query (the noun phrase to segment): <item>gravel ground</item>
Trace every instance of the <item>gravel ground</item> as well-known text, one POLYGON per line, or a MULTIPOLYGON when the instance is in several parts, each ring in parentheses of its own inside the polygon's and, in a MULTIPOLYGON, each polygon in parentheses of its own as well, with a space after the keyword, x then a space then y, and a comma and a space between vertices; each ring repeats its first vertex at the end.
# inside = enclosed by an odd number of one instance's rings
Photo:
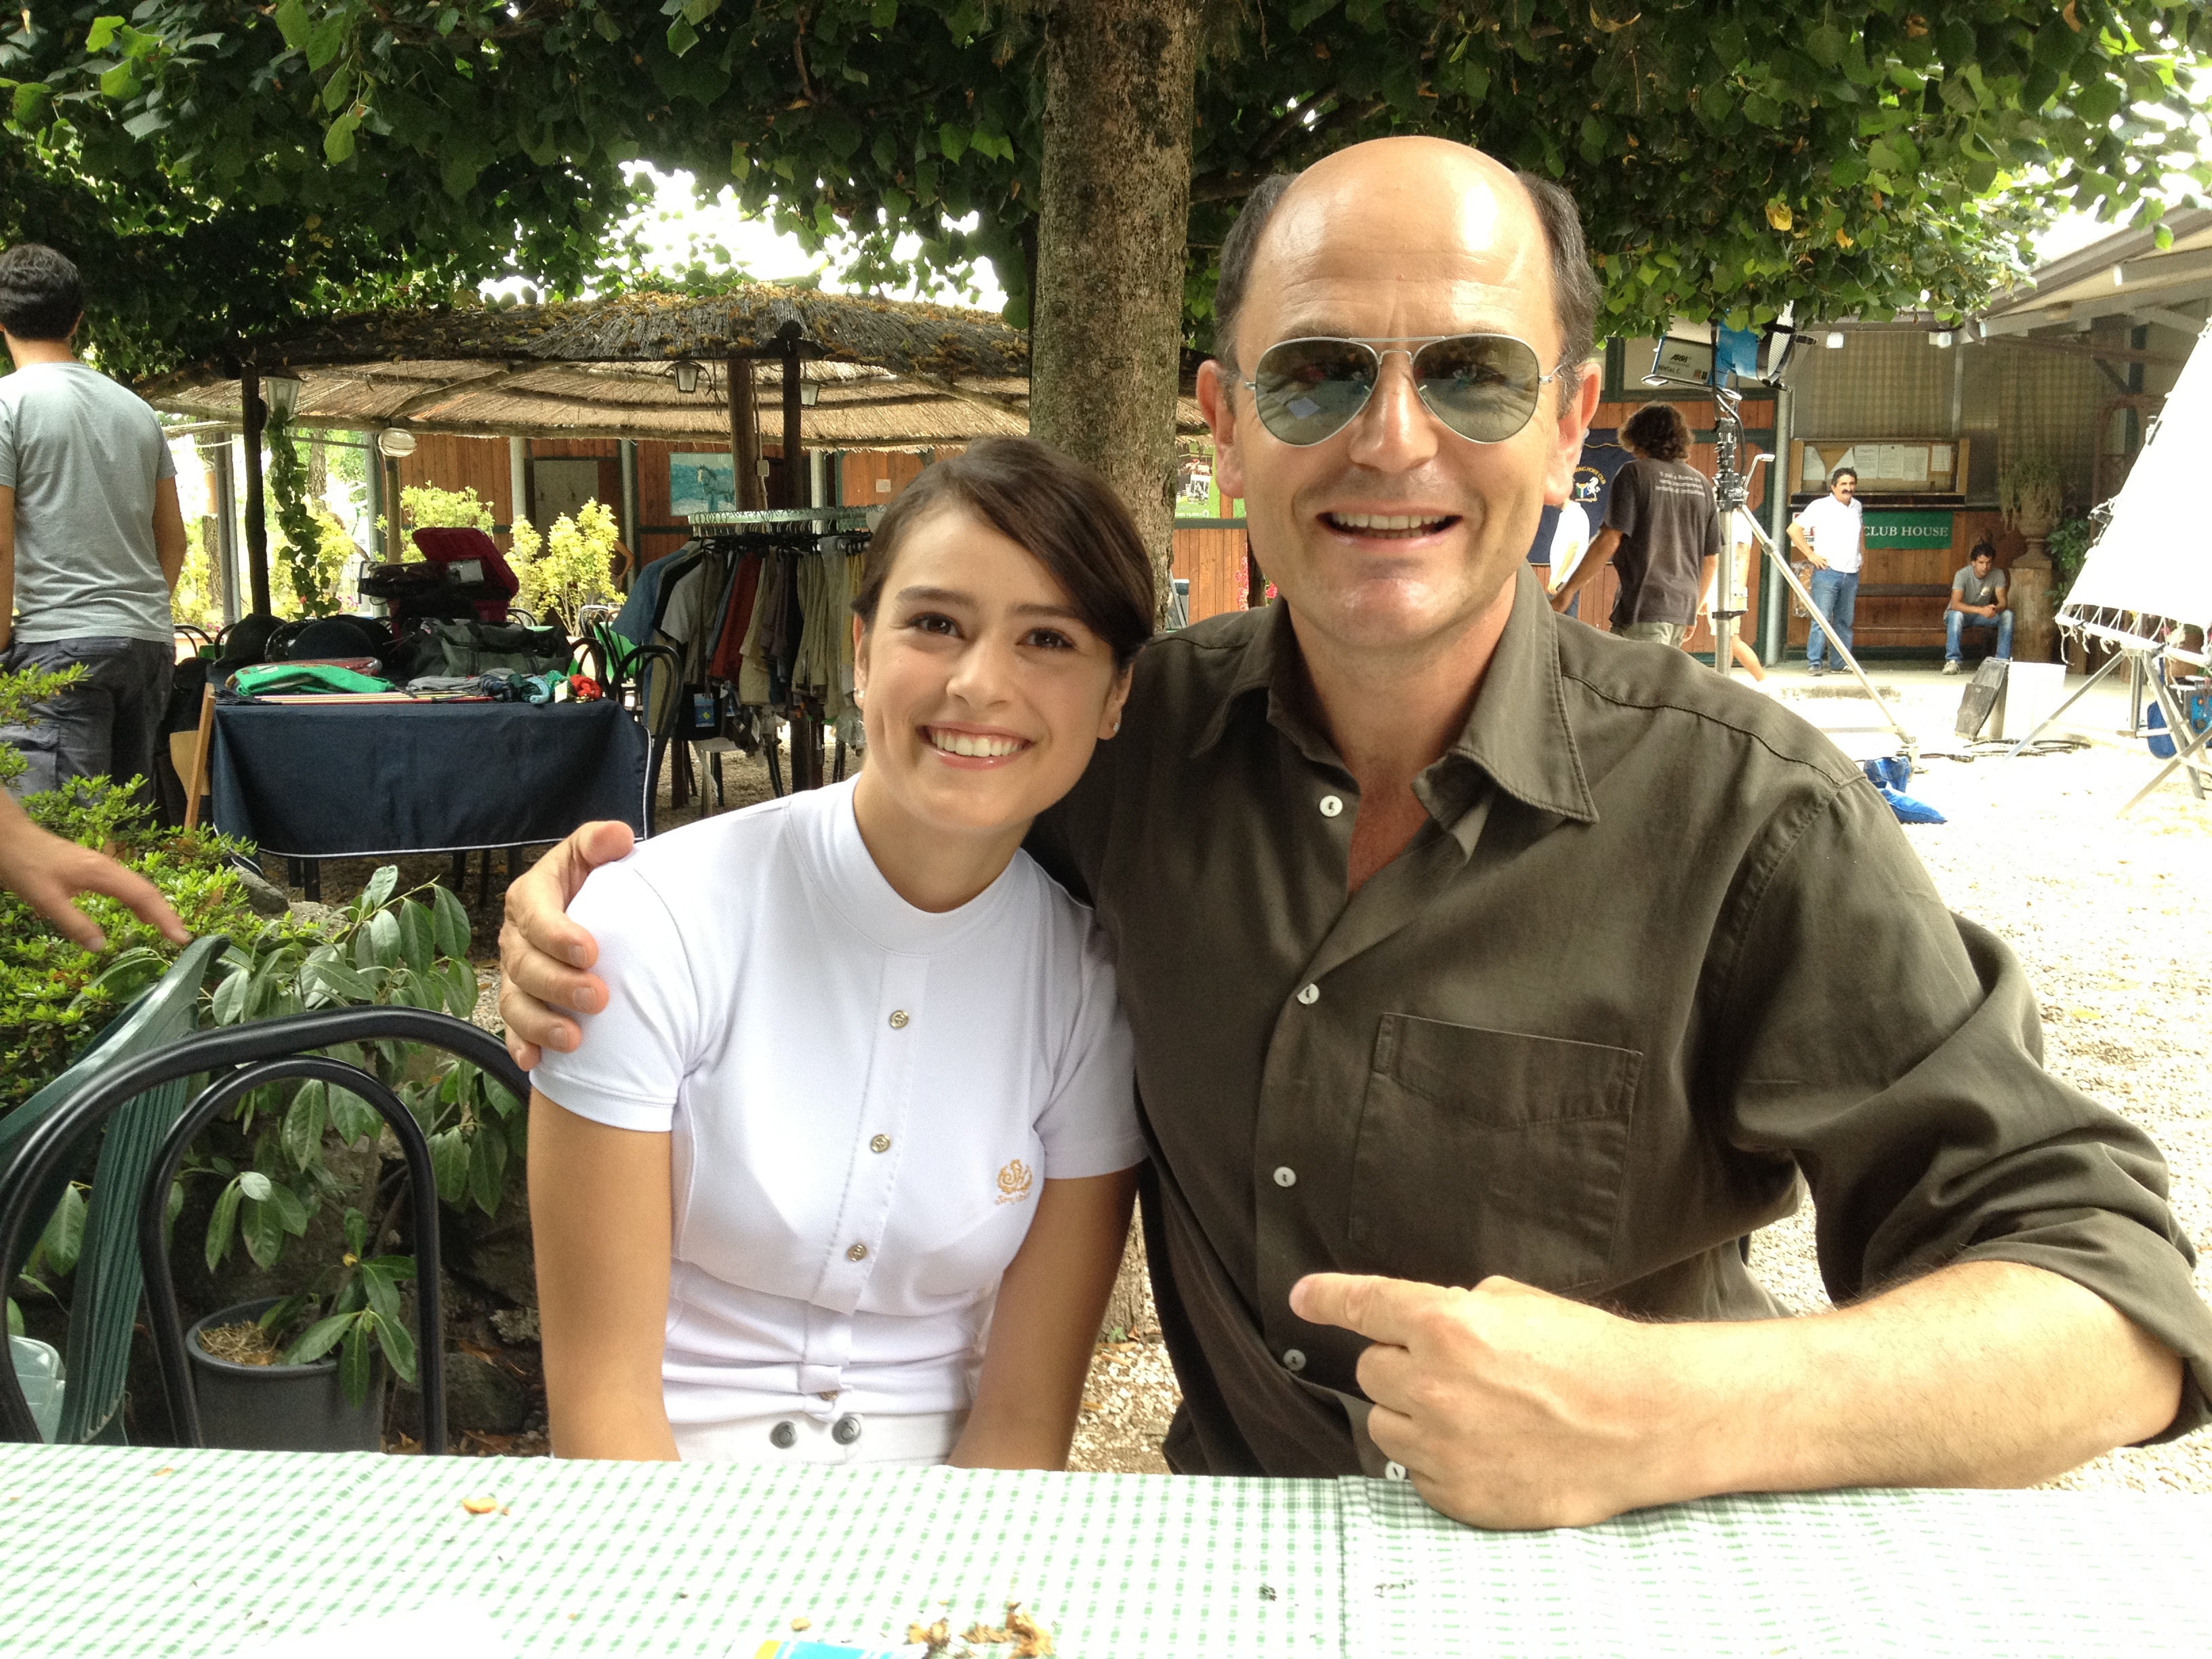
MULTIPOLYGON (((1873 677, 1923 747, 1913 791, 1948 815, 1949 823, 1906 830, 1949 904, 2002 935, 2020 955, 2043 1006, 2048 1061, 2055 1072, 2143 1126, 2165 1150, 2172 1168, 2173 1206, 2202 1256, 2197 1285, 2212 1297, 2212 1110, 2203 1085, 2212 1068, 2212 990, 2203 938, 2212 908, 2212 802, 2199 803, 2175 780, 2124 818, 2117 813, 2156 769, 2142 746, 2115 735, 2125 719, 2124 691, 2100 687, 2063 729, 2087 746, 2006 763, 1985 747, 1972 759, 1950 732, 1962 683, 1928 671, 1882 669, 1873 677)), ((1148 1302, 1124 1340, 1101 1344, 1089 1376, 1071 1466, 1079 1469, 1164 1473, 1159 1445, 1179 1397, 1148 1302)), ((2212 1492, 2212 1429, 2170 1445, 2114 1452, 2051 1484, 2071 1489, 2133 1488, 2212 1492)), ((1810 1206, 1754 1240, 1753 1265, 1781 1297, 1802 1311, 1828 1306, 1814 1261, 1810 1206)), ((1810 682, 1800 669, 1773 675, 1778 696, 1816 723, 1833 728, 1869 722, 1869 705, 1833 681, 1810 682)), ((769 794, 763 763, 725 757, 726 803, 734 808, 769 794)), ((334 861, 325 866, 325 896, 337 901, 356 890, 372 866, 334 861)), ((480 960, 495 951, 497 890, 473 910, 480 960)), ((1855 756, 1891 752, 1889 736, 1838 732, 1837 743, 1855 756)), ((495 969, 487 969, 479 1021, 495 1028, 495 969)), ((406 881, 428 878, 445 860, 402 860, 406 881)), ((699 804, 671 812, 663 785, 663 829, 699 815, 699 804)))

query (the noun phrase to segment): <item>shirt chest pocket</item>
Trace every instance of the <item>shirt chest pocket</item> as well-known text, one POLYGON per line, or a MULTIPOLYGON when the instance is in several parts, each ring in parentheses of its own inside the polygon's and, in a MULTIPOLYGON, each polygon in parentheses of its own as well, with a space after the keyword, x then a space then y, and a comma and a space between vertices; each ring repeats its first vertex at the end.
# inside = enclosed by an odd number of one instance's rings
POLYGON ((1468 1287, 1496 1273, 1559 1292, 1602 1279, 1613 1250, 1642 1054, 1628 1049, 1390 1014, 1382 1017, 1355 1144, 1348 1236, 1365 1272, 1468 1287))

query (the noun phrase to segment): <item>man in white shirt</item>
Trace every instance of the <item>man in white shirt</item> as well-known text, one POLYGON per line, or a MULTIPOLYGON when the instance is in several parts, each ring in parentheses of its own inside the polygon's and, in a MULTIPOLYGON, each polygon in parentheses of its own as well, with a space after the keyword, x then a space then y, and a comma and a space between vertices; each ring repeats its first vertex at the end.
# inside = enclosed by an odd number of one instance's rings
POLYGON ((1590 539, 1589 514, 1582 505, 1571 498, 1558 508, 1555 526, 1548 547, 1548 587, 1556 593, 1573 574, 1588 548, 1590 539))
POLYGON ((1817 614, 1808 635, 1806 656, 1810 673, 1818 676, 1828 672, 1826 658, 1830 631, 1844 653, 1850 649, 1856 600, 1863 561, 1863 508, 1855 498, 1858 476, 1850 467, 1838 467, 1831 476, 1829 494, 1807 506, 1788 528, 1791 544, 1814 567, 1808 587, 1817 614))

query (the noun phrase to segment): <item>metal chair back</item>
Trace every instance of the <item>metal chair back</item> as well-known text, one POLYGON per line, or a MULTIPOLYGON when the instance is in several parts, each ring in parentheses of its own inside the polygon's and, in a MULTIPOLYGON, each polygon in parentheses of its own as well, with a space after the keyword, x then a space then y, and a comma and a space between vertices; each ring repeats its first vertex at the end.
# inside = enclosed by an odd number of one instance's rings
MULTIPOLYGON (((426 1452, 446 1450, 437 1195, 427 1136, 411 1112, 375 1076, 318 1052, 343 1044, 403 1040, 435 1047, 474 1063, 509 1090, 526 1098, 528 1080, 498 1041, 475 1026, 441 1013, 400 1006, 371 1006, 327 1011, 201 1032, 89 1076, 22 1136, 0 1185, 0 1283, 7 1282, 21 1262, 40 1194, 74 1166, 91 1133, 112 1115, 149 1093, 204 1073, 213 1079, 189 1106, 161 1124, 130 1193, 110 1200, 136 1236, 135 1275, 143 1281, 172 1424, 180 1444, 200 1444, 198 1413, 168 1261, 165 1212, 167 1191, 190 1140, 209 1122, 252 1089, 292 1079, 319 1079, 356 1095, 376 1109, 398 1138, 408 1164, 417 1272, 417 1322, 426 1452)), ((0 1440, 35 1442, 40 1437, 13 1367, 0 1368, 0 1440)), ((76 1392, 73 1365, 64 1408, 76 1392)))
MULTIPOLYGON (((71 1444, 94 1442, 118 1431, 141 1287, 136 1226, 138 1194, 161 1140, 186 1107, 186 1083, 180 1074, 115 1097, 96 1166, 75 1275, 64 1360, 65 1387, 56 1440, 71 1444)), ((90 1118, 65 1109, 73 1097, 98 1083, 121 1075, 146 1056, 167 1049, 194 1028, 201 986, 228 940, 216 935, 189 945, 162 977, 118 1014, 68 1069, 0 1121, 0 1185, 19 1221, 25 1248, 40 1236, 108 1115, 90 1118), (49 1150, 33 1171, 27 1161, 33 1142, 49 1150)), ((0 1285, 10 1283, 24 1256, 11 1249, 0 1258, 0 1285)), ((20 1397, 20 1386, 9 1364, 3 1391, 20 1397)))

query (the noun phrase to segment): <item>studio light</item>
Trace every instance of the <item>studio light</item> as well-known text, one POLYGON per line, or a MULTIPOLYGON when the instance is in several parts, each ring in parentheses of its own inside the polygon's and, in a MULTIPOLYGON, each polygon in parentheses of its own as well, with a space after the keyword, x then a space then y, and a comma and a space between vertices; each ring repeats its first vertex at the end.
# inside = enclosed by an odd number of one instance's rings
POLYGON ((688 395, 696 393, 699 386, 702 371, 702 365, 692 359, 685 358, 677 362, 673 368, 676 387, 679 393, 688 395))
POLYGON ((1841 349, 1845 343, 1845 334, 1840 331, 1831 331, 1825 336, 1824 345, 1826 349, 1841 349))

